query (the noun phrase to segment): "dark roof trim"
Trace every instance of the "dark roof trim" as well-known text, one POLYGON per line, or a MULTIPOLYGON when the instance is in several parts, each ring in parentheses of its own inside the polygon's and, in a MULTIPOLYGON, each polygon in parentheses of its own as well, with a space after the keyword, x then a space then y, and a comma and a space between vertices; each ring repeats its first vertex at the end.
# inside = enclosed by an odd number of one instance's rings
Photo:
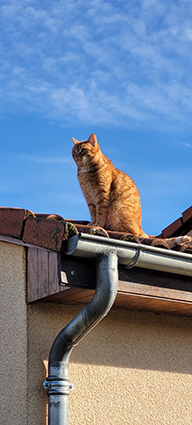
POLYGON ((176 220, 164 229, 159 237, 166 238, 175 237, 185 235, 191 230, 192 230, 192 207, 191 205, 188 209, 183 212, 181 217, 176 220))

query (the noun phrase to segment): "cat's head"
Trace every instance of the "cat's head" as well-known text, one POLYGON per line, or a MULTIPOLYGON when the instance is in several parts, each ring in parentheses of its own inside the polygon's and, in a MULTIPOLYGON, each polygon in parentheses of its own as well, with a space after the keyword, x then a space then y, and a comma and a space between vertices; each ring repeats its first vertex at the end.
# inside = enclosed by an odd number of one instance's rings
POLYGON ((96 153, 99 149, 99 147, 96 136, 95 134, 91 134, 88 140, 86 141, 79 141, 73 138, 72 138, 74 145, 72 151, 72 155, 74 160, 78 166, 84 166, 90 162, 94 157, 96 153))

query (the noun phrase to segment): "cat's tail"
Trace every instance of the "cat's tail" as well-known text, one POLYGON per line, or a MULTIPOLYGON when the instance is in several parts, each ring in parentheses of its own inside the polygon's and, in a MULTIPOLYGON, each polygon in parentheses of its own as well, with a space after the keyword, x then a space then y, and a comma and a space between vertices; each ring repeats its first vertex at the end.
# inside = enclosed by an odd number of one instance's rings
POLYGON ((145 243, 154 246, 160 246, 160 244, 163 248, 163 244, 168 250, 168 248, 173 249, 184 251, 186 251, 187 246, 191 253, 192 245, 192 237, 187 235, 169 238, 164 238, 147 235, 142 231, 138 236, 140 240, 141 237, 142 239, 142 243, 145 243))
POLYGON ((192 237, 186 235, 184 236, 177 236, 179 237, 168 238, 164 239, 172 250, 172 248, 180 247, 185 244, 190 243, 192 243, 192 237))

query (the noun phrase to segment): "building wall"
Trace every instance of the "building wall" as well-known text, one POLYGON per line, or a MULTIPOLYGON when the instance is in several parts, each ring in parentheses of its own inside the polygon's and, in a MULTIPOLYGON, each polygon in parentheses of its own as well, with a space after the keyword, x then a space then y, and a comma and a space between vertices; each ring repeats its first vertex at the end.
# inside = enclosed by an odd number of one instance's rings
MULTIPOLYGON (((175 424, 180 425, 192 423, 192 406, 191 402, 192 386, 192 319, 174 316, 149 313, 132 312, 123 310, 112 310, 105 319, 84 338, 73 350, 69 368, 70 382, 74 383, 74 389, 69 396, 69 425, 91 424, 102 425, 118 424, 141 425, 170 425, 175 424)), ((80 307, 73 306, 35 303, 29 307, 29 425, 45 425, 46 407, 47 402, 42 383, 46 376, 46 368, 49 350, 54 339, 58 333, 79 311, 80 307)))
POLYGON ((23 247, 7 243, 0 242, 0 336, 0 374, 1 378, 0 393, 0 403, 1 407, 0 420, 1 425, 27 425, 27 319, 26 296, 26 275, 25 250, 23 247))
MULTIPOLYGON (((192 318, 117 310, 112 309, 106 318, 86 336, 72 352, 69 368, 70 381, 75 385, 69 397, 69 425, 93 424, 98 425, 122 424, 131 425, 182 425, 192 423, 192 406, 191 402, 192 386, 192 318)), ((42 384, 48 374, 46 370, 49 352, 52 344, 59 331, 77 314, 81 307, 37 302, 26 307, 25 296, 25 248, 16 245, 0 242, 0 276, 1 286, 0 309, 2 318, 1 325, 0 365, 3 379, 1 377, 1 425, 47 425, 47 396, 42 384)))

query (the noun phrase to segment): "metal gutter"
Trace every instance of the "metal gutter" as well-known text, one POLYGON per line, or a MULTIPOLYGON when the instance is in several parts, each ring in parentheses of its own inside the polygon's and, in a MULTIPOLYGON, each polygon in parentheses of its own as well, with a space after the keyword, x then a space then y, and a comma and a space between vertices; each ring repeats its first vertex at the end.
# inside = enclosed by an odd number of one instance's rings
POLYGON ((87 258, 96 258, 97 282, 95 293, 92 299, 83 309, 58 335, 53 343, 49 357, 49 362, 48 377, 44 384, 49 399, 48 420, 48 425, 68 425, 68 397, 72 386, 69 382, 68 370, 68 366, 71 353, 75 345, 95 326, 104 318, 112 306, 116 298, 118 283, 118 262, 128 268, 138 267, 156 270, 183 275, 192 276, 192 258, 190 254, 183 253, 150 246, 92 235, 82 233, 74 236, 67 241, 63 252, 68 255, 87 258))
POLYGON ((48 425, 68 425, 68 397, 72 386, 69 382, 68 370, 68 366, 71 353, 75 345, 95 326, 103 319, 111 308, 115 300, 118 286, 118 266, 117 255, 112 250, 96 260, 97 280, 96 290, 92 299, 83 309, 58 335, 53 343, 49 357, 49 362, 48 377, 44 384, 44 388, 46 388, 49 402, 48 415, 48 425))
POLYGON ((140 244, 102 237, 100 236, 85 234, 82 233, 74 236, 68 240, 64 252, 65 254, 79 257, 90 258, 96 258, 113 250, 117 253, 119 264, 121 264, 128 268, 137 267, 166 272, 189 276, 192 276, 192 255, 162 248, 153 247, 149 245, 140 244))

